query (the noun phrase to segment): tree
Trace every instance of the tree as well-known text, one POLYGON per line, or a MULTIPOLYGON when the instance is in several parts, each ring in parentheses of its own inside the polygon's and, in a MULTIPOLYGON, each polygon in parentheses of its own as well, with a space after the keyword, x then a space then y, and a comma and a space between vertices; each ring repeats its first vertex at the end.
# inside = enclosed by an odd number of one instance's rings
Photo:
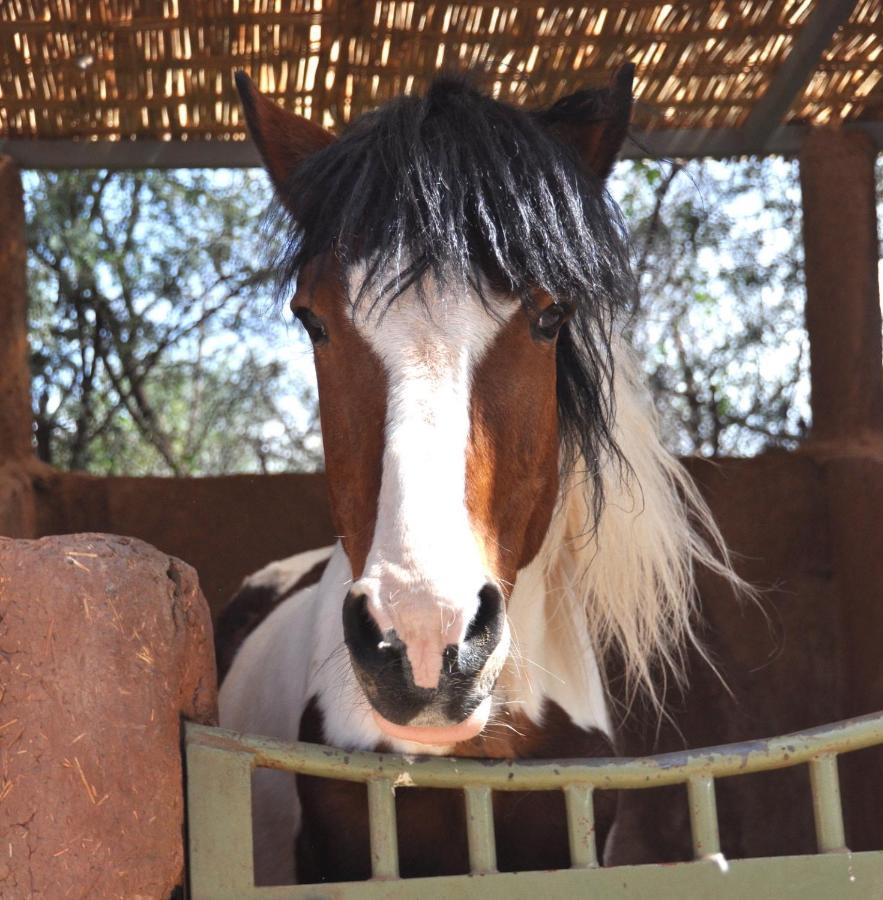
POLYGON ((640 303, 630 333, 642 356, 669 446, 678 452, 708 455, 745 455, 773 446, 793 447, 806 433, 808 413, 808 349, 803 318, 804 294, 799 192, 796 163, 774 158, 735 163, 693 162, 687 164, 635 162, 621 167, 612 186, 632 231, 635 261, 640 283, 640 303))
MULTIPOLYGON (((321 446, 309 350, 298 329, 289 328, 272 304, 273 284, 263 251, 273 236, 257 226, 270 195, 267 181, 259 172, 143 172, 136 173, 74 172, 26 176, 36 441, 41 458, 56 465, 108 474, 197 474, 315 468, 321 465, 321 446)), ((641 292, 629 334, 644 360, 669 447, 681 453, 749 454, 771 446, 793 446, 806 433, 808 413, 808 353, 803 322, 802 252, 796 163, 771 159, 738 163, 623 163, 610 185, 631 229, 641 292)))
POLYGON ((257 249, 263 242, 256 228, 269 195, 262 175, 255 173, 158 172, 114 173, 96 171, 29 175, 26 182, 33 390, 37 453, 43 460, 67 468, 81 468, 100 473, 208 474, 234 471, 316 467, 321 453, 314 397, 308 384, 292 380, 282 355, 278 316, 271 310, 272 278, 257 249))

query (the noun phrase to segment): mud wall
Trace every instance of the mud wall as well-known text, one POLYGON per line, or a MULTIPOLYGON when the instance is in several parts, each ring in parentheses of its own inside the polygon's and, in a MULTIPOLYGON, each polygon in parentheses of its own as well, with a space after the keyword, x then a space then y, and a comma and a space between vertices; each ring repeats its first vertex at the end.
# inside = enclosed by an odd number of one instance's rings
POLYGON ((200 585, 214 613, 225 603, 245 576, 271 561, 334 541, 326 499, 324 477, 315 475, 233 476, 206 478, 104 478, 51 471, 36 480, 38 527, 40 535, 96 531, 137 537, 191 564, 199 573, 200 585))
POLYGON ((90 534, 30 540, 0 539, 0 679, 3 715, 0 733, 0 832, 4 839, 0 866, 0 898, 165 898, 177 896, 184 882, 184 806, 181 731, 181 717, 211 724, 216 720, 215 672, 209 614, 192 568, 134 539, 90 534))

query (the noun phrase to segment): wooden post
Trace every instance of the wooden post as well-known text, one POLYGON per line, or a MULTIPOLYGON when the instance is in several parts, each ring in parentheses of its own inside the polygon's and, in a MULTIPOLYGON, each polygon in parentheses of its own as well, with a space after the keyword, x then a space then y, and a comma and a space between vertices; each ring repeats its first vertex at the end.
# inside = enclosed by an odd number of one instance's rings
POLYGON ((0 344, 0 462, 31 456, 31 419, 27 338, 27 301, 25 271, 25 259, 26 253, 22 188, 18 170, 11 158, 0 156, 0 335, 4 336, 0 344))
POLYGON ((881 377, 881 321, 877 270, 878 250, 874 169, 876 148, 868 134, 832 129, 815 129, 809 133, 800 152, 800 176, 802 195, 807 302, 806 317, 810 346, 813 439, 828 441, 878 433, 883 429, 883 381, 881 377))
MULTIPOLYGON (((876 149, 868 134, 819 128, 808 134, 800 154, 807 299, 806 318, 811 350, 812 436, 823 473, 827 506, 826 531, 830 542, 833 576, 839 592, 839 607, 843 624, 841 651, 843 660, 841 716, 854 716, 883 706, 883 670, 880 665, 880 649, 883 644, 883 619, 879 612, 880 587, 883 582, 883 533, 880 528, 883 493, 883 382, 881 375, 881 321, 878 280, 878 245, 874 169, 876 149)), ((883 752, 871 751, 843 760, 843 787, 850 801, 845 808, 846 837, 853 852, 879 846, 881 827, 878 802, 866 786, 880 781, 883 770, 883 752)), ((839 821, 831 832, 819 831, 819 841, 828 849, 842 842, 839 821)))
POLYGON ((28 465, 32 458, 31 440, 32 420, 29 391, 30 384, 27 333, 26 247, 24 225, 24 212, 21 181, 17 167, 10 157, 0 155, 0 534, 22 537, 33 535, 35 527, 34 499, 28 465))

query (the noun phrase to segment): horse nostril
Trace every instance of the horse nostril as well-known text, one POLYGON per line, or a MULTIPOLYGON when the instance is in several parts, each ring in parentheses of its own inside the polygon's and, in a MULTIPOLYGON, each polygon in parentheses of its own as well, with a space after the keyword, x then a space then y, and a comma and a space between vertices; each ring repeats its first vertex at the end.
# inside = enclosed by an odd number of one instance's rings
POLYGON ((502 635, 503 625, 503 599, 500 590, 491 583, 486 583, 479 593, 479 607, 467 630, 463 644, 478 642, 484 643, 490 641, 490 646, 494 647, 502 635))
POLYGON ((351 651, 357 657, 375 657, 383 640, 383 636, 377 623, 368 607, 368 597, 364 594, 354 594, 350 592, 345 599, 343 610, 343 623, 345 640, 351 651))

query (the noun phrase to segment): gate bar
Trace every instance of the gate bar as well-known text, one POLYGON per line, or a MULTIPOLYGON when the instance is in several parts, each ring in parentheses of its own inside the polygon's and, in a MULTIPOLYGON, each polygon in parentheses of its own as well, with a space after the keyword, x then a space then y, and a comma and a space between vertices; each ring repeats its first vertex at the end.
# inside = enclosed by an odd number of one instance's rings
POLYGON ((810 780, 818 851, 824 853, 846 851, 846 843, 839 783, 839 776, 836 754, 823 754, 809 761, 810 780))
POLYGON ((690 820, 694 855, 697 860, 706 859, 720 853, 720 846, 714 780, 708 776, 693 776, 688 779, 687 786, 690 820))
POLYGON ((489 874, 497 871, 494 827, 491 789, 485 785, 465 787, 467 832, 470 866, 472 874, 489 874))
POLYGON ((593 799, 593 790, 591 786, 570 784, 564 787, 567 816, 567 821, 571 863, 571 868, 597 868, 598 864, 593 799))
POLYGON ((252 809, 252 757, 249 753, 220 750, 189 740, 189 730, 186 746, 186 780, 189 845, 189 875, 193 886, 216 883, 217 873, 223 873, 224 891, 213 896, 211 900, 233 900, 250 895, 254 888, 252 809))
POLYGON ((879 744, 883 738, 883 718, 877 713, 801 732, 767 739, 641 758, 599 758, 588 760, 497 760, 457 759, 455 766, 448 758, 411 761, 405 758, 362 751, 348 751, 303 743, 289 743, 188 723, 188 741, 223 750, 232 750, 252 754, 256 766, 298 771, 302 774, 364 782, 376 778, 380 770, 388 779, 407 778, 409 787, 462 788, 473 785, 486 785, 497 791, 560 790, 563 783, 589 784, 599 789, 635 789, 682 783, 694 776, 724 777, 788 767, 807 762, 823 753, 841 753, 879 744))
POLYGON ((372 779, 367 784, 372 877, 377 880, 395 880, 399 878, 398 843, 394 788, 391 780, 386 778, 372 779))

